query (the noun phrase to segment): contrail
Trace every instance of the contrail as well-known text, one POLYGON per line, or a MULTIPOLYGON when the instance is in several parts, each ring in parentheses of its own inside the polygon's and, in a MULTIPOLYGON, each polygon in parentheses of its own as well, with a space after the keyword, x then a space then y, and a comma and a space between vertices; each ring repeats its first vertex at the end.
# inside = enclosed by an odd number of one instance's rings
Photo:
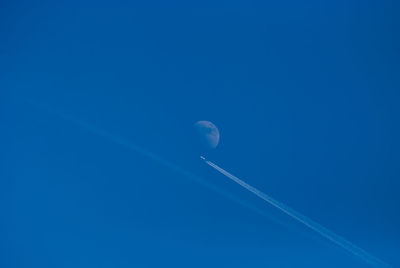
POLYGON ((200 158, 206 162, 209 165, 227 177, 262 199, 269 203, 271 205, 279 209, 291 217, 297 220, 303 224, 316 232, 327 239, 368 263, 370 265, 374 267, 391 267, 390 265, 384 262, 373 256, 364 250, 353 244, 342 237, 338 235, 324 227, 307 217, 294 210, 257 189, 238 178, 210 161, 201 156, 200 158))
MULTIPOLYGON (((110 133, 69 115, 55 111, 47 107, 45 107, 32 100, 26 100, 29 104, 42 109, 82 128, 94 134, 102 137, 142 155, 158 163, 163 166, 176 172, 188 178, 236 203, 272 220, 276 223, 283 225, 289 228, 286 224, 271 216, 264 213, 260 210, 241 200, 235 196, 205 181, 202 177, 198 176, 187 170, 182 168, 176 164, 166 160, 151 152, 129 141, 110 133)), ((332 232, 315 222, 272 198, 244 182, 203 157, 201 157, 206 163, 220 172, 229 178, 272 205, 278 208, 290 216, 296 219, 316 232, 355 255, 359 257, 374 267, 392 267, 341 237, 332 232)))

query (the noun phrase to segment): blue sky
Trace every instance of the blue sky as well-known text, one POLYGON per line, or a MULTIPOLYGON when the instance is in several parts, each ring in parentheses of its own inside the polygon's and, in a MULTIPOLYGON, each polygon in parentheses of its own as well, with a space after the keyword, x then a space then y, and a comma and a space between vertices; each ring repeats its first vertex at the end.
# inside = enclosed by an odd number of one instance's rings
POLYGON ((0 120, 1 124, 0 207, 0 267, 331 267, 366 267, 363 262, 315 234, 225 178, 200 161, 192 130, 193 123, 199 120, 210 120, 218 126, 222 138, 216 150, 208 154, 208 158, 247 182, 341 235, 367 251, 394 266, 400 266, 398 251, 400 244, 400 187, 399 66, 398 5, 392 1, 320 1, 271 3, 219 1, 196 3, 175 2, 168 4, 154 1, 147 4, 93 1, 70 1, 66 3, 9 1, 0 3, 0 120), (135 150, 131 146, 137 146, 200 178, 200 182, 135 150), (106 137, 94 128, 110 134, 106 137))

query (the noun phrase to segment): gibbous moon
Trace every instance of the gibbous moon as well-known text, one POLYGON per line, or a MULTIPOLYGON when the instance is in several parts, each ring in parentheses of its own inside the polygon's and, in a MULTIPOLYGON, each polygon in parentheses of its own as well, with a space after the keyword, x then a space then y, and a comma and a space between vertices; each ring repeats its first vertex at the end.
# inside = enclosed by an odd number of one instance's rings
POLYGON ((199 121, 194 124, 194 127, 197 135, 201 142, 205 147, 209 149, 213 149, 216 148, 219 142, 220 136, 218 129, 212 122, 208 121, 199 121))

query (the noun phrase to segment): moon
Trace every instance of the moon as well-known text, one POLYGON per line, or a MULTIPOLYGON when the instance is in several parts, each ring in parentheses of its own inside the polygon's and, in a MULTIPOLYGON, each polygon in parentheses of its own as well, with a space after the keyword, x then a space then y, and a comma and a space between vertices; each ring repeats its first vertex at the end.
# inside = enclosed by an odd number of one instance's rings
POLYGON ((219 130, 218 129, 212 122, 208 121, 199 121, 194 124, 194 128, 198 137, 199 138, 201 143, 208 149, 212 149, 216 148, 219 142, 220 136, 219 130))

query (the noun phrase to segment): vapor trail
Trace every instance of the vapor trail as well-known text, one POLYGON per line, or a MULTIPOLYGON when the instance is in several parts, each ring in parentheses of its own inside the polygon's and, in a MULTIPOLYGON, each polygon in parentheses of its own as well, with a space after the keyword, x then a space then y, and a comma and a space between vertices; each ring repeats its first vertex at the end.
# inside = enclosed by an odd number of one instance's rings
MULTIPOLYGON (((286 224, 271 216, 264 213, 260 210, 241 200, 235 196, 205 181, 202 177, 198 176, 187 170, 182 168, 176 164, 166 160, 151 152, 129 141, 110 133, 69 115, 55 111, 47 107, 45 107, 32 100, 25 100, 31 105, 44 110, 84 129, 94 134, 102 137, 108 140, 142 155, 156 162, 165 167, 178 173, 223 196, 228 199, 241 205, 255 212, 272 220, 276 223, 283 225, 289 228, 286 224)), ((339 236, 281 203, 275 200, 253 187, 244 182, 203 157, 201 157, 206 163, 248 190, 272 205, 278 208, 290 216, 296 219, 323 236, 355 255, 358 256, 371 265, 375 267, 392 267, 378 259, 339 236)))
POLYGON ((297 220, 306 226, 318 233, 322 236, 336 244, 346 250, 350 253, 360 258, 366 262, 370 265, 374 267, 391 267, 390 265, 382 261, 338 235, 305 216, 276 200, 233 175, 218 166, 217 165, 201 156, 201 159, 205 161, 209 165, 227 177, 262 199, 269 203, 271 205, 279 209, 291 217, 297 220))

